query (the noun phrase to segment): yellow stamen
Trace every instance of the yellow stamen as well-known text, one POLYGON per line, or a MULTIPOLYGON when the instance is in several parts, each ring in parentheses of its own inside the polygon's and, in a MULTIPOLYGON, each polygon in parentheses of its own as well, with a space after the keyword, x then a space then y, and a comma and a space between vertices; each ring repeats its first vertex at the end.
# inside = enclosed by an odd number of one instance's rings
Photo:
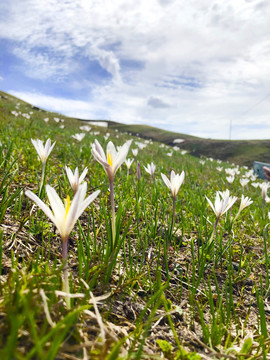
POLYGON ((65 214, 65 219, 67 216, 69 211, 70 205, 71 203, 70 198, 68 195, 67 198, 65 200, 65 207, 66 211, 65 214))
POLYGON ((112 161, 113 163, 112 154, 108 153, 107 153, 107 160, 108 164, 112 167, 112 161))

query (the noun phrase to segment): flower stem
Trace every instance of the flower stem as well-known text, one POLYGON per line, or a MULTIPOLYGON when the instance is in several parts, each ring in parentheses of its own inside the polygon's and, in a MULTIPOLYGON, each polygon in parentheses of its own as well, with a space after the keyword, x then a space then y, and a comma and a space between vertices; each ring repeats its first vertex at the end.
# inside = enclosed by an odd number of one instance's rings
POLYGON ((176 199, 174 195, 173 200, 173 221, 172 230, 174 228, 175 220, 175 207, 176 199))
POLYGON ((114 249, 115 243, 116 232, 115 217, 115 211, 114 196, 114 192, 113 181, 111 181, 109 182, 110 192, 111 205, 112 221, 112 246, 114 249))
POLYGON ((44 184, 45 176, 46 162, 42 164, 42 172, 40 185, 38 197, 39 196, 40 198, 44 184))
MULTIPOLYGON (((62 257, 64 265, 63 272, 63 291, 68 294, 70 293, 69 288, 69 276, 67 260, 68 254, 68 239, 63 239, 62 244, 62 257)), ((71 308, 70 301, 70 297, 66 296, 66 303, 67 309, 69 309, 71 308)))

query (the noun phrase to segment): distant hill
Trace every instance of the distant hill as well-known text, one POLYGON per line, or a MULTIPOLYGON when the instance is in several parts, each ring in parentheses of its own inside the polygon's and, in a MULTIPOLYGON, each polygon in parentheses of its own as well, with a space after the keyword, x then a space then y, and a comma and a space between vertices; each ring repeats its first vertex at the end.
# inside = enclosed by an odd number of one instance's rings
MULTIPOLYGON (((219 140, 205 139, 185 134, 172 132, 146 125, 128 125, 113 121, 103 120, 89 120, 87 121, 96 122, 107 122, 109 128, 116 129, 120 132, 126 132, 147 139, 151 139, 172 146, 177 146, 189 151, 191 155, 199 157, 204 156, 231 162, 236 164, 252 166, 254 160, 270 163, 270 140, 219 140), (180 139, 185 140, 181 142, 176 141, 180 139)), ((43 113, 48 113, 48 115, 59 116, 71 123, 80 122, 86 123, 87 120, 73 118, 69 118, 60 114, 49 112, 27 103, 9 94, 0 91, 0 118, 7 119, 10 117, 11 111, 16 109, 16 103, 19 101, 27 106, 32 112, 43 113)))

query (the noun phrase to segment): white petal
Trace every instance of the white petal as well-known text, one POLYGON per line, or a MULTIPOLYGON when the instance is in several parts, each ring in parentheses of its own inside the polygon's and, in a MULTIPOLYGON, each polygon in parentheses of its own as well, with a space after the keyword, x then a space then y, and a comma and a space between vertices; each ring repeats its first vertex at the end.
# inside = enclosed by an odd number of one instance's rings
POLYGON ((86 194, 87 188, 87 183, 82 183, 84 184, 80 185, 71 203, 70 208, 67 215, 65 225, 65 236, 69 235, 73 227, 79 216, 80 210, 81 205, 86 194))
POLYGON ((167 176, 162 173, 161 172, 161 176, 166 186, 171 190, 171 183, 167 176))
POLYGON ((56 193, 55 189, 50 186, 51 185, 46 185, 46 192, 49 199, 50 205, 54 214, 54 215, 57 220, 60 219, 64 218, 65 214, 65 209, 64 205, 61 200, 57 193, 56 193))
POLYGON ((95 151, 99 154, 102 159, 102 160, 106 162, 107 160, 106 156, 103 149, 97 139, 95 139, 94 146, 95 151))
POLYGON ((82 182, 84 179, 88 171, 88 170, 87 166, 83 171, 80 177, 79 178, 79 184, 82 183, 82 182))
POLYGON ((53 223, 55 223, 55 218, 52 212, 46 204, 37 196, 31 191, 29 190, 28 189, 25 193, 25 195, 29 197, 32 201, 34 201, 39 208, 44 212, 53 223))
POLYGON ((208 202, 215 214, 216 214, 216 210, 213 204, 210 199, 206 196, 205 196, 208 202))

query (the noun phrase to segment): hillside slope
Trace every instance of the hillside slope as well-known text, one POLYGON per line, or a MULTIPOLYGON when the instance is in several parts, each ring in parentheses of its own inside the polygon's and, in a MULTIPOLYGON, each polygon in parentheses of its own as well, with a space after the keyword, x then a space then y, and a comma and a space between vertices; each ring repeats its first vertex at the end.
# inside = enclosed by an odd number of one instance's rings
MULTIPOLYGON (((265 162, 270 162, 270 140, 235 140, 231 141, 227 140, 219 140, 205 139, 181 133, 172 132, 146 125, 131 125, 123 124, 113 121, 102 120, 107 122, 109 128, 116 129, 121 132, 126 132, 147 139, 164 143, 172 146, 176 145, 188 151, 193 155, 199 157, 204 156, 231 162, 237 164, 251 166, 255 160, 265 162), (184 141, 178 144, 173 141, 176 139, 183 139, 184 141)), ((9 119, 11 115, 11 111, 15 109, 15 104, 19 101, 35 114, 45 113, 56 116, 60 116, 65 119, 66 123, 74 124, 75 123, 86 123, 87 120, 66 117, 56 113, 51 113, 20 100, 13 96, 0 91, 0 116, 2 120, 9 119)), ((92 122, 101 121, 101 120, 88 120, 92 122)))

